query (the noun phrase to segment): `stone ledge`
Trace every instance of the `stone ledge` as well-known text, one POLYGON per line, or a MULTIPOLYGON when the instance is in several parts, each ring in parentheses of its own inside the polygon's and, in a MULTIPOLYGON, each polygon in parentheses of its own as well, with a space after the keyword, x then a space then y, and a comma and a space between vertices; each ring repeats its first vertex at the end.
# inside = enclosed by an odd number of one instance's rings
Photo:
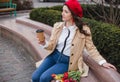
POLYGON ((20 34, 12 30, 7 28, 4 26, 0 25, 0 36, 8 38, 13 40, 17 43, 23 46, 28 52, 32 54, 33 60, 34 58, 37 62, 38 59, 42 59, 41 58, 38 54, 40 54, 35 48, 35 46, 26 38, 20 34), (33 56, 33 54, 34 54, 34 55, 33 56))
POLYGON ((29 26, 33 28, 39 29, 43 29, 44 30, 46 34, 51 35, 51 33, 52 27, 43 23, 31 20, 30 18, 29 20, 29 16, 24 16, 19 18, 18 19, 17 17, 16 22, 22 24, 29 26))
MULTIPOLYGON (((39 22, 29 19, 29 16, 21 16, 23 17, 16 18, 16 23, 24 25, 29 27, 30 28, 39 29, 43 29, 45 33, 46 37, 45 35, 47 41, 48 39, 49 41, 50 34, 51 36, 52 27, 43 23, 39 22)), ((38 47, 41 48, 38 50, 41 51, 40 49, 42 49, 42 53, 41 55, 40 53, 41 58, 44 58, 47 53, 45 49, 42 48, 42 46, 38 47)), ((38 49, 38 48, 37 47, 37 49, 38 49)))
MULTIPOLYGON (((31 53, 33 58, 37 61, 45 57, 48 52, 44 49, 43 49, 41 45, 38 44, 38 41, 35 35, 35 32, 33 32, 34 30, 32 32, 34 33, 31 33, 27 31, 28 29, 27 27, 27 30, 22 28, 18 28, 17 25, 14 25, 12 26, 16 28, 9 28, 10 26, 6 24, 7 25, 1 25, 0 23, 0 35, 4 37, 7 37, 14 40, 20 44, 24 47, 31 53), (25 30, 29 33, 24 33, 26 32, 23 30, 25 30), (32 39, 31 37, 32 35, 32 39)), ((26 26, 29 26, 30 29, 44 29, 46 34, 45 35, 47 36, 47 40, 48 40, 51 33, 52 28, 50 26, 40 23, 33 21, 25 17, 21 17, 17 19, 16 18, 16 23, 23 24, 26 26)), ((26 28, 25 26, 24 28, 26 28)))

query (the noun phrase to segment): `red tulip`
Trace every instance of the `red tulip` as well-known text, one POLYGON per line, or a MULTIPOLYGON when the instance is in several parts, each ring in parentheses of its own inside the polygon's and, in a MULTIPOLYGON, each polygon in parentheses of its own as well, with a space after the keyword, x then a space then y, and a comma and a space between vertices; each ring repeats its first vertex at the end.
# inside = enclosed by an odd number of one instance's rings
POLYGON ((72 78, 68 79, 72 82, 74 80, 72 78))
POLYGON ((64 82, 70 82, 69 79, 65 79, 67 80, 64 80, 64 82))
POLYGON ((68 77, 68 72, 65 72, 64 75, 64 79, 67 79, 68 77))
POLYGON ((56 75, 57 74, 54 74, 50 75, 54 78, 56 75))
POLYGON ((75 79, 74 82, 77 82, 75 79))

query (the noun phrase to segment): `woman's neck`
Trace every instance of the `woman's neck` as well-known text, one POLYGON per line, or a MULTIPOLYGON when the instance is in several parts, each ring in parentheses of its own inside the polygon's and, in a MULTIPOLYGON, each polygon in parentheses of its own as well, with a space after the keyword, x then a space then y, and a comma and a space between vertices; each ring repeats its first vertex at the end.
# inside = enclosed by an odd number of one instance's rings
POLYGON ((72 22, 65 22, 65 26, 67 27, 72 26, 76 23, 72 22))

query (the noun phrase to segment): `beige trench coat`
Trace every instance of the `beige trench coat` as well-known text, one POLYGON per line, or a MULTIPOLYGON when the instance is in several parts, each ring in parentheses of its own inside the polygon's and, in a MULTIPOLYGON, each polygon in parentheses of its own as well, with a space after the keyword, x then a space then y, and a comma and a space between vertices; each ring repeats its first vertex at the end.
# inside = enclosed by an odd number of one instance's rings
MULTIPOLYGON (((71 52, 70 52, 71 54, 69 63, 69 67, 68 71, 74 70, 78 70, 84 74, 81 75, 83 76, 81 77, 86 76, 88 75, 89 67, 84 63, 82 54, 84 49, 85 48, 86 48, 92 58, 97 62, 102 61, 100 60, 104 60, 104 59, 99 53, 93 43, 90 30, 88 26, 86 25, 84 25, 83 28, 85 30, 91 35, 89 36, 85 36, 84 34, 80 33, 78 29, 77 29, 73 39, 72 41, 71 52)), ((54 50, 57 44, 59 36, 60 36, 64 23, 65 22, 57 22, 59 23, 55 23, 54 25, 50 39, 48 43, 48 46, 44 48, 46 49, 50 52, 49 53, 48 55, 52 53, 54 50)))

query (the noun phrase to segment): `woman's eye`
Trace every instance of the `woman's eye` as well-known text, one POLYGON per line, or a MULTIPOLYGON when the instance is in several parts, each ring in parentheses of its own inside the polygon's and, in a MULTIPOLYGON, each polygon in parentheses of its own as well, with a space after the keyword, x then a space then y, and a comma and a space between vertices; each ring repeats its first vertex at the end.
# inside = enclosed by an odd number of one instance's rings
POLYGON ((65 10, 64 12, 67 13, 69 12, 65 10))

